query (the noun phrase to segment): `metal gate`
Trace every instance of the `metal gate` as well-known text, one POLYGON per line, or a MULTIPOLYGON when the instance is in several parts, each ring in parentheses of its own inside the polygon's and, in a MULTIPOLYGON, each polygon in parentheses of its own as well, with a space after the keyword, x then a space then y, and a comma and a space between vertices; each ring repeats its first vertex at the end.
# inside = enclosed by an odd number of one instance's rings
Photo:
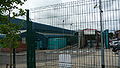
POLYGON ((42 7, 36 8, 30 10, 30 19, 34 22, 39 23, 39 26, 33 27, 36 28, 37 37, 36 42, 36 67, 39 68, 105 68, 117 68, 119 65, 119 57, 118 52, 113 52, 111 46, 114 45, 119 44, 120 32, 120 6, 120 0, 101 0, 103 1, 97 0, 83 0, 79 1, 74 1, 65 3, 61 3, 42 7))

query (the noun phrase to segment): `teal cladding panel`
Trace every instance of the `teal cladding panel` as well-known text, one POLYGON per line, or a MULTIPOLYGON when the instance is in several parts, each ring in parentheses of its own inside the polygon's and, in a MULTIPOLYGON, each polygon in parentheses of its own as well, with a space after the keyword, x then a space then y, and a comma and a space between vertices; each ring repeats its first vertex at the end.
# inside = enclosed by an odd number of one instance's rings
POLYGON ((42 41, 38 41, 36 42, 37 44, 37 49, 43 48, 42 41))
POLYGON ((48 41, 48 49, 58 49, 63 48, 67 45, 66 40, 67 42, 66 38, 49 38, 48 41))

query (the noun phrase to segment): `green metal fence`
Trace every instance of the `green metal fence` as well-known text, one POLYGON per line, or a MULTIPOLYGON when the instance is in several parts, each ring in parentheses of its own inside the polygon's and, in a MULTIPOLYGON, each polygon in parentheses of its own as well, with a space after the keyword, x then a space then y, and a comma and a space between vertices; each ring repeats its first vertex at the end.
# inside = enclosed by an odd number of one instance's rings
MULTIPOLYGON (((120 9, 120 0, 86 0, 82 1, 75 1, 63 3, 56 4, 37 8, 30 9, 30 12, 26 12, 31 14, 27 14, 27 31, 27 50, 25 51, 16 53, 16 68, 116 68, 120 67, 120 58, 119 51, 115 52, 113 52, 113 48, 110 47, 116 45, 114 42, 117 42, 117 45, 119 45, 120 35, 120 13, 119 15, 120 9), (30 21, 31 19, 32 23, 30 21), (107 32, 105 31, 108 30, 107 32)), ((0 68, 5 68, 9 61, 9 53, 5 53, 1 51, 0 54, 0 68)))
MULTIPOLYGON (((68 38, 66 37, 63 38, 67 38, 67 46, 66 46, 62 48, 50 50, 49 49, 43 50, 37 50, 36 53, 36 67, 39 68, 115 68, 119 66, 119 61, 118 63, 119 57, 119 56, 116 51, 116 53, 112 52, 112 48, 110 48, 110 42, 115 40, 116 38, 116 41, 119 41, 119 31, 117 30, 120 30, 119 25, 119 13, 120 1, 118 0, 87 0, 82 1, 74 1, 65 3, 61 3, 47 6, 43 7, 39 7, 37 8, 31 9, 30 14, 32 21, 51 26, 50 28, 45 27, 41 27, 44 28, 46 31, 48 28, 48 34, 50 30, 51 31, 54 32, 49 34, 58 35, 58 34, 61 35, 68 36, 68 38), (70 30, 72 33, 66 33, 65 34, 66 30, 70 30), (61 31, 57 32, 57 28, 62 28, 61 31), (55 27, 53 30, 51 27, 55 27), (108 32, 105 32, 105 30, 108 30, 108 32), (116 31, 118 31, 117 35, 116 32, 116 31), (72 37, 74 38, 69 38, 72 37)), ((52 42, 54 40, 49 41, 48 43, 51 42, 55 45, 54 47, 55 47, 59 44, 60 47, 62 47, 62 44, 57 42, 57 41, 52 42)), ((45 34, 44 31, 43 33, 41 28, 41 33, 45 34)))

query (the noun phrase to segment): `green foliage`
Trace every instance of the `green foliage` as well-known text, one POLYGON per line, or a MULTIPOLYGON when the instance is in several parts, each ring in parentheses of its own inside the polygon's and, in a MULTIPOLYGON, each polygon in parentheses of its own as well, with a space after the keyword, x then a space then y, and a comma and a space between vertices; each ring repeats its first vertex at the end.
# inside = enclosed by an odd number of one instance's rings
POLYGON ((20 33, 19 29, 21 28, 21 25, 15 24, 10 21, 10 19, 15 18, 15 17, 25 15, 25 11, 17 6, 22 6, 26 0, 0 0, 0 34, 5 34, 5 37, 0 39, 0 43, 2 47, 9 48, 14 48, 18 47, 19 44, 18 39, 20 38, 19 33, 20 33))
MULTIPOLYGON (((3 12, 10 11, 14 9, 18 9, 19 11, 19 7, 17 6, 22 6, 26 0, 0 0, 0 12, 3 12)), ((20 10, 21 10, 21 9, 20 8, 20 10)))
POLYGON ((12 47, 13 48, 18 47, 19 44, 18 39, 21 37, 19 35, 20 31, 19 33, 20 26, 16 24, 10 23, 6 23, 8 24, 1 24, 0 27, 0 32, 1 34, 5 34, 5 37, 1 39, 0 38, 0 42, 2 46, 2 47, 7 48, 11 48, 12 47))
POLYGON ((10 35, 6 35, 6 37, 0 40, 2 47, 7 48, 14 48, 18 47, 19 43, 18 41, 19 35, 15 34, 8 34, 10 35))

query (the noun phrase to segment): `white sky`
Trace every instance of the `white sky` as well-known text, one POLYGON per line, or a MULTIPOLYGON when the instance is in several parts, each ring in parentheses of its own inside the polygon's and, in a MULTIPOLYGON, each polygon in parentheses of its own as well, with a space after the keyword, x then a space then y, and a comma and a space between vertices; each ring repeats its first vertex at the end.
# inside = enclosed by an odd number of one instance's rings
MULTIPOLYGON (((101 0, 104 1, 108 1, 110 2, 106 2, 102 3, 103 7, 103 11, 107 11, 108 12, 104 12, 103 15, 103 22, 104 20, 103 25, 105 26, 102 26, 106 29, 110 29, 113 30, 120 29, 120 25, 119 23, 120 21, 118 19, 120 19, 120 10, 117 9, 119 9, 120 9, 120 0, 101 0), (107 23, 106 20, 115 20, 117 19, 117 21, 109 21, 107 23), (110 10, 114 10, 116 9, 118 10, 115 12, 109 11, 110 10)), ((99 13, 88 13, 90 14, 77 15, 69 17, 63 17, 56 19, 53 20, 55 21, 51 21, 51 19, 48 19, 40 20, 40 22, 46 24, 51 24, 52 22, 52 25, 59 24, 61 21, 62 23, 63 18, 65 20, 66 18, 66 22, 73 23, 75 24, 77 22, 84 22, 99 21, 100 17, 99 19, 99 13), (49 22, 51 23, 48 23, 49 22)), ((61 3, 73 1, 78 1, 76 0, 28 0, 23 7, 24 9, 28 9, 33 8, 44 6, 51 5, 59 3, 61 3)), ((80 13, 82 12, 90 12, 94 11, 99 12, 99 8, 93 9, 95 8, 93 8, 95 4, 91 4, 93 5, 87 5, 81 6, 74 8, 69 8, 70 10, 68 14, 79 14, 79 12, 75 12, 77 11, 80 11, 80 13)), ((70 29, 72 26, 72 30, 73 28, 76 29, 82 29, 80 28, 85 29, 87 26, 87 28, 100 29, 100 24, 96 23, 88 23, 87 25, 84 23, 80 23, 82 24, 77 23, 77 27, 76 25, 70 26, 71 25, 65 27, 70 29)), ((46 12, 48 11, 41 13, 43 14, 39 16, 37 12, 36 15, 37 13, 36 18, 38 15, 40 19, 40 16, 45 17, 60 16, 60 15, 65 13, 67 9, 61 10, 63 9, 59 10, 61 12, 56 11, 58 10, 53 10, 46 12)), ((81 1, 93 1, 91 2, 100 1, 98 0, 78 0, 81 1)), ((64 27, 61 25, 61 26, 59 25, 60 27, 64 27)))
POLYGON ((26 1, 23 7, 25 9, 34 8, 44 6, 55 4, 60 3, 68 2, 73 1, 78 1, 76 0, 27 0, 27 3, 26 1))

